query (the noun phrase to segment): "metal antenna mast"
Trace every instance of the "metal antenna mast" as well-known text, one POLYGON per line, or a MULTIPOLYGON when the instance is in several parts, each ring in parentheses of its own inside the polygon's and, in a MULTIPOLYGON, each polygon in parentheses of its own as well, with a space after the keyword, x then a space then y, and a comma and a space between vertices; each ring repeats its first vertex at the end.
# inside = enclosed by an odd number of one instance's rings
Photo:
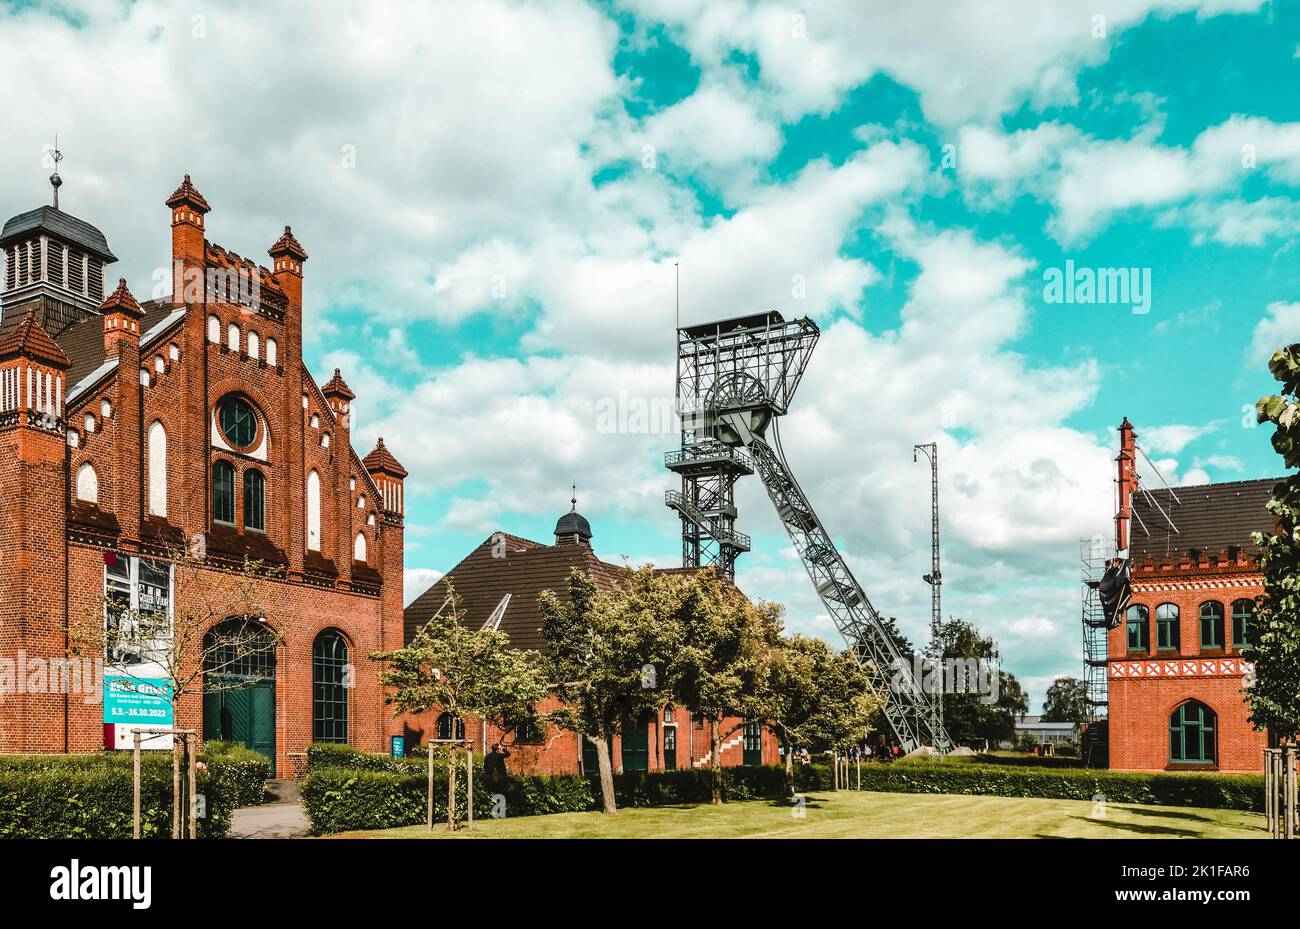
POLYGON ((936 713, 939 719, 943 719, 943 685, 940 634, 942 619, 941 604, 940 535, 937 443, 914 444, 914 463, 918 461, 918 452, 926 454, 931 467, 932 488, 931 499, 931 572, 923 576, 923 580, 931 586, 931 630, 930 657, 939 663, 940 683, 933 694, 936 713))
POLYGON ((884 714, 906 752, 926 744, 946 753, 953 745, 908 663, 793 476, 781 446, 778 423, 799 384, 821 330, 810 318, 787 321, 777 311, 678 328, 677 397, 682 423, 680 449, 666 453, 665 465, 681 477, 681 491, 667 491, 665 503, 681 517, 684 566, 716 565, 726 576, 734 576, 736 557, 750 548, 750 538, 735 529, 734 484, 739 477, 757 472, 828 614, 866 671, 873 689, 884 699, 884 714))

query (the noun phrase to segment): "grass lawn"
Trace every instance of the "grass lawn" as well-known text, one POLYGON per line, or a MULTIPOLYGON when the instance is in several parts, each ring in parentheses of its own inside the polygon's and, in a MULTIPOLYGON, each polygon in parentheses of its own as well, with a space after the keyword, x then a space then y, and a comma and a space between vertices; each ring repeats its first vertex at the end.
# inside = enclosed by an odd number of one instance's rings
MULTIPOLYGON (((1239 811, 1109 804, 1103 817, 1093 819, 1090 801, 842 791, 809 793, 804 818, 795 818, 788 806, 762 801, 622 810, 612 818, 600 813, 570 813, 475 822, 473 832, 457 831, 456 838, 1087 838, 1146 837, 1266 838, 1263 815, 1239 811)), ((431 834, 422 826, 346 834, 350 837, 450 838, 443 822, 431 834)))

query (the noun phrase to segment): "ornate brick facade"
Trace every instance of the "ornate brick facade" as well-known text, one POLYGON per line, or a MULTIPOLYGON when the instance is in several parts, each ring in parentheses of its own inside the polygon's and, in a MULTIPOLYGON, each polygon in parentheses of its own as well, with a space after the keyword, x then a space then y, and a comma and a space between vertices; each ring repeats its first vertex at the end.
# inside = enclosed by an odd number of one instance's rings
POLYGON ((1116 523, 1117 549, 1130 555, 1132 595, 1126 614, 1108 636, 1109 759, 1111 768, 1133 770, 1217 770, 1225 772, 1262 772, 1267 735, 1252 728, 1243 690, 1251 669, 1241 656, 1255 598, 1263 593, 1263 580, 1250 532, 1271 531, 1273 518, 1264 507, 1275 481, 1263 480, 1151 490, 1139 486, 1134 468, 1135 432, 1125 419, 1119 457, 1119 505, 1116 523))
MULTIPOLYGON (((101 233, 82 221, 49 207, 13 218, 0 236, 5 255, 0 361, 0 659, 66 657, 69 628, 102 615, 108 563, 173 558, 180 551, 204 552, 203 566, 173 569, 170 605, 176 614, 203 615, 202 589, 251 557, 278 573, 256 582, 256 604, 269 623, 286 633, 275 650, 273 745, 278 772, 290 771, 289 754, 303 751, 313 736, 313 646, 323 629, 341 632, 351 667, 346 698, 346 738, 363 749, 383 751, 393 727, 369 652, 402 644, 404 470, 383 443, 363 460, 350 445, 351 392, 338 371, 322 389, 302 360, 302 284, 307 254, 288 227, 269 250, 269 269, 206 240, 205 225, 210 206, 187 177, 170 198, 172 295, 139 304, 124 281, 104 300, 101 269, 114 259, 101 233), (98 263, 100 278, 72 272, 98 263)), ((80 752, 103 747, 102 706, 77 694, 20 692, 0 695, 0 752, 80 752)), ((176 725, 215 732, 198 694, 180 704, 176 725)))

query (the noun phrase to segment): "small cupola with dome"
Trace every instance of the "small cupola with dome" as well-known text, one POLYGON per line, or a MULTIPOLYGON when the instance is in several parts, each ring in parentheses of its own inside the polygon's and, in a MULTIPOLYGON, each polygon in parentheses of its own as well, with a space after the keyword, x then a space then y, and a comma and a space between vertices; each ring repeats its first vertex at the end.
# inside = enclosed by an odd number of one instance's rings
POLYGON ((3 272, 0 276, 0 299, 6 323, 22 318, 30 309, 35 320, 54 337, 73 324, 90 315, 97 315, 105 297, 105 267, 118 259, 110 250, 104 235, 98 228, 59 209, 58 195, 62 182, 56 167, 62 156, 56 149, 53 154, 56 169, 50 178, 54 203, 8 218, 0 232, 0 251, 3 255, 3 272))
POLYGON ((558 519, 554 532, 556 545, 575 545, 591 548, 591 540, 593 536, 589 521, 582 515, 576 511, 576 484, 571 501, 571 509, 558 519))

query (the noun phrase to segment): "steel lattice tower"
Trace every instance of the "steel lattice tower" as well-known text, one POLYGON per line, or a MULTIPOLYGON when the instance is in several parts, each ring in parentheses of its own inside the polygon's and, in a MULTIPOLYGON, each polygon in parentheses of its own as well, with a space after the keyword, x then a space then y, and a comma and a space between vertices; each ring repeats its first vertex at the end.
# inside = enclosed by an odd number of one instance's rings
MULTIPOLYGON (((931 641, 929 650, 931 659, 937 662, 941 672, 943 667, 941 649, 940 634, 942 622, 941 601, 940 538, 937 442, 914 445, 914 463, 918 460, 918 453, 925 453, 931 467, 931 572, 922 578, 931 586, 931 641)), ((939 686, 933 696, 936 715, 943 720, 943 686, 939 686)))
POLYGON ((861 586, 857 582, 788 467, 780 442, 778 420, 786 413, 821 331, 810 318, 786 321, 778 311, 678 328, 677 403, 682 420, 681 449, 666 454, 665 465, 681 477, 681 491, 668 491, 665 503, 681 517, 684 566, 715 565, 728 576, 734 576, 736 556, 750 548, 750 538, 735 529, 734 483, 740 477, 757 471, 830 617, 867 672, 874 690, 885 699, 885 714, 901 746, 908 751, 925 744, 946 752, 953 747, 934 709, 861 586))

